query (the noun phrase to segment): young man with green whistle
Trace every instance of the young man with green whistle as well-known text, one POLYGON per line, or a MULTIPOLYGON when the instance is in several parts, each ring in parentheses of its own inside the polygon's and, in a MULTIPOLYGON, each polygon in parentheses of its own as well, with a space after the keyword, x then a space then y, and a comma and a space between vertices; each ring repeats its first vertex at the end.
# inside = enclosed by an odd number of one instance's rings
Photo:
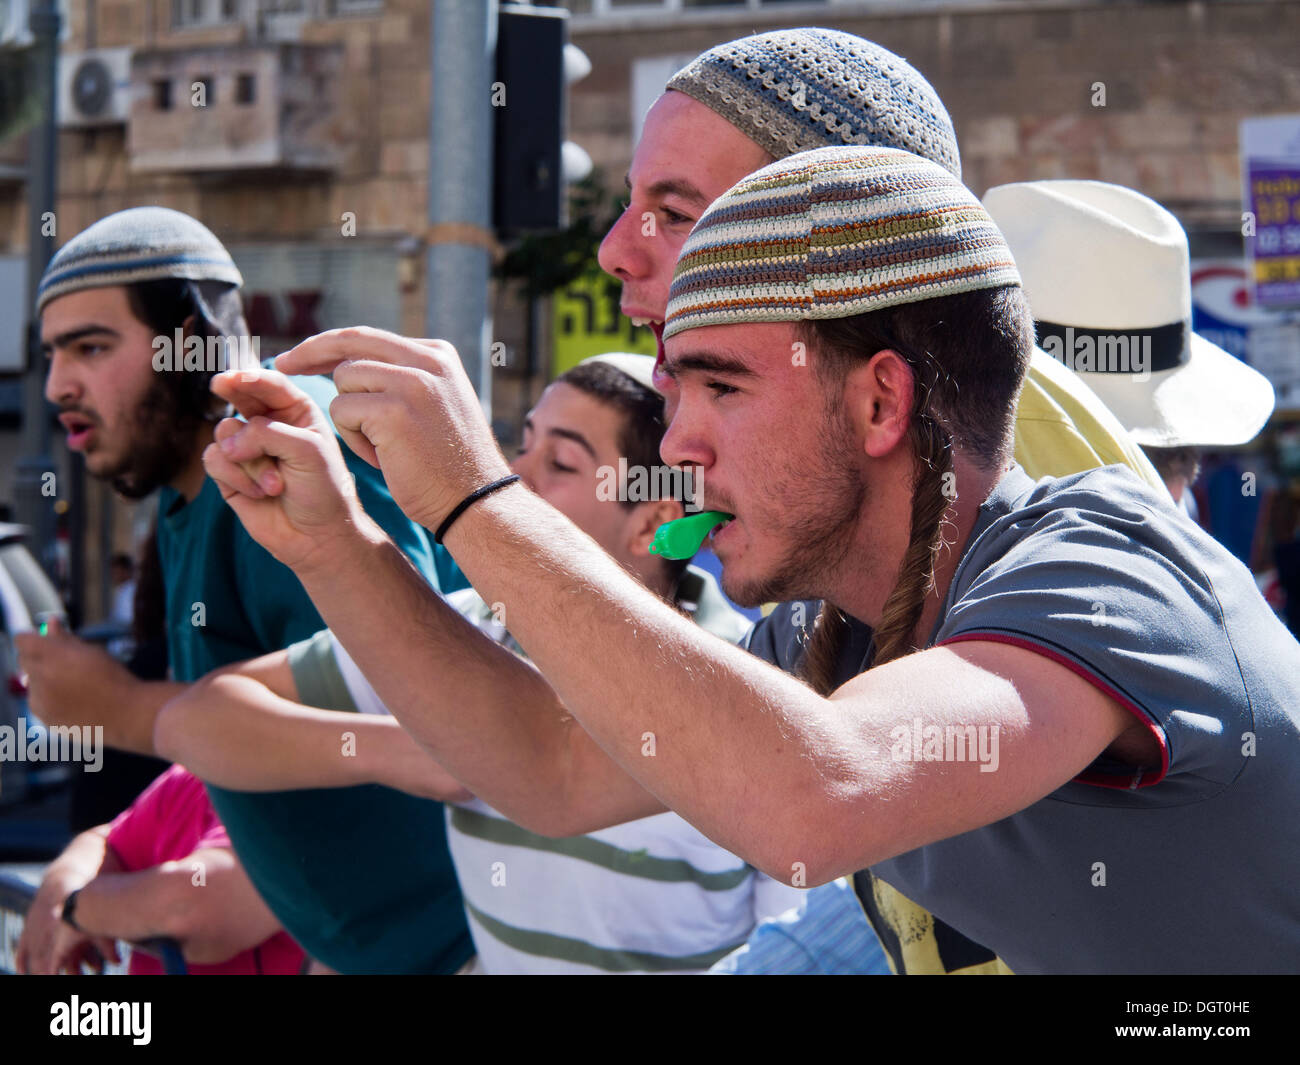
MULTIPOLYGON (((667 91, 648 113, 628 177, 629 204, 601 247, 600 264, 623 282, 623 312, 661 334, 672 270, 686 236, 704 208, 731 184, 763 165, 797 151, 836 144, 863 143, 903 149, 932 160, 961 177, 960 153, 951 121, 933 86, 906 60, 869 41, 841 31, 807 28, 763 33, 722 44, 702 54, 668 82, 667 91)), ((1014 441, 1016 458, 1030 476, 1061 476, 1116 462, 1127 465, 1158 489, 1159 477, 1115 417, 1074 372, 1036 348, 1017 404, 1014 441)), ((928 930, 925 936, 908 938, 908 959, 895 959, 895 968, 912 971, 997 972, 1004 969, 987 949, 969 943, 896 892, 887 906, 897 923, 928 930)), ((801 629, 818 615, 819 603, 803 603, 781 613, 801 629)), ((803 668, 800 660, 785 664, 794 672, 803 668)), ((867 633, 850 634, 861 643, 867 633)))
POLYGON ((809 685, 762 661, 789 655, 793 638, 769 619, 746 652, 701 632, 638 585, 560 515, 505 478, 509 472, 453 348, 365 329, 321 334, 278 360, 284 372, 332 372, 340 394, 330 408, 344 441, 383 472, 402 510, 442 538, 485 601, 501 602, 540 675, 476 643, 482 673, 509 679, 517 698, 484 693, 451 715, 427 700, 452 652, 456 620, 356 506, 335 441, 318 418, 276 420, 283 382, 249 371, 222 380, 223 395, 270 415, 221 424, 204 463, 251 534, 297 573, 330 626, 397 717, 470 790, 522 824, 545 831, 582 831, 669 808, 770 875, 812 885, 849 873, 868 909, 888 883, 1018 971, 1289 971, 1300 956, 1300 827, 1258 812, 1294 808, 1300 794, 1300 651, 1237 562, 1131 473, 1116 467, 1035 483, 1011 459, 1014 405, 1032 352, 1032 322, 1008 248, 979 202, 942 167, 891 149, 846 146, 792 156, 743 180, 708 208, 685 244, 669 297, 663 372, 676 403, 662 458, 704 470, 705 506, 734 516, 711 536, 728 594, 741 603, 817 597, 872 630, 865 655, 825 620, 811 640, 809 685), (258 494, 246 469, 273 460, 279 482, 258 494), (511 765, 526 757, 539 771, 522 783, 511 765))

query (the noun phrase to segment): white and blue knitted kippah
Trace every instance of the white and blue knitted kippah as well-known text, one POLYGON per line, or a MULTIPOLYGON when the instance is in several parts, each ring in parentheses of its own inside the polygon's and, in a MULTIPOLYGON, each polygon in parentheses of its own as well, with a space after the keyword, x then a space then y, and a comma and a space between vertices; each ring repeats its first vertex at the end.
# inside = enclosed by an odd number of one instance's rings
POLYGON ((83 289, 124 285, 165 278, 223 282, 242 287, 243 278, 225 247, 206 227, 192 217, 172 209, 152 206, 126 209, 99 220, 65 244, 51 260, 38 287, 37 312, 53 299, 83 289))
POLYGON ((671 287, 663 338, 701 326, 843 318, 893 306, 983 289, 1021 284, 1008 244, 977 198, 952 174, 930 161, 897 149, 855 146, 820 149, 790 156, 744 178, 715 201, 702 216, 683 245, 671 287))
POLYGON ((939 97, 927 80, 905 59, 865 39, 838 30, 803 28, 758 34, 722 44, 700 55, 668 82, 667 89, 683 92, 710 108, 776 158, 820 147, 855 144, 899 148, 932 160, 960 178, 960 157, 952 121, 939 97))

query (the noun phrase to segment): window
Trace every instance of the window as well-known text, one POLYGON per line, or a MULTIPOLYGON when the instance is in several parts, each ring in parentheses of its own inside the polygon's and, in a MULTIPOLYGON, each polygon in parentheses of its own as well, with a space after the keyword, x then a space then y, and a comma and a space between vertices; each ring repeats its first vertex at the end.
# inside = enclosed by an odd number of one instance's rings
POLYGON ((156 110, 165 111, 171 110, 173 105, 172 88, 172 83, 170 79, 157 79, 152 84, 154 106, 156 110))
POLYGON ((330 0, 330 13, 335 16, 354 15, 373 15, 382 12, 383 0, 330 0))
POLYGON ((248 73, 237 74, 235 98, 237 104, 242 105, 254 104, 256 97, 256 82, 255 75, 248 73))
POLYGON ((241 0, 172 0, 172 28, 197 28, 224 24, 236 21, 240 18, 241 0))
POLYGON ((171 20, 173 28, 200 28, 246 21, 253 25, 260 19, 285 20, 314 19, 328 16, 373 15, 382 13, 384 6, 383 0, 171 0, 171 20))
MULTIPOLYGON (((656 10, 667 13, 689 11, 705 14, 743 10, 760 10, 766 8, 778 8, 792 0, 559 0, 560 4, 576 15, 600 17, 623 14, 636 15, 650 13, 656 10)), ((830 6, 845 0, 793 0, 810 7, 819 3, 830 6)))

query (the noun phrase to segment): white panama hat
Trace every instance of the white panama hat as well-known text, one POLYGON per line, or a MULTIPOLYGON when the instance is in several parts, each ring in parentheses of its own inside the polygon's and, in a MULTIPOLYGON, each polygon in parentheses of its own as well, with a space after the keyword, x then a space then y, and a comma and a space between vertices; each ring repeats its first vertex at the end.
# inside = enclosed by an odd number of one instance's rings
POLYGON ((989 190, 982 201, 1012 249, 1036 323, 1039 347, 1077 371, 1141 446, 1227 446, 1246 443, 1261 431, 1274 408, 1274 388, 1263 375, 1191 330, 1190 258, 1186 234, 1174 215, 1151 199, 1131 189, 1095 181, 1055 180, 1000 185, 989 190))

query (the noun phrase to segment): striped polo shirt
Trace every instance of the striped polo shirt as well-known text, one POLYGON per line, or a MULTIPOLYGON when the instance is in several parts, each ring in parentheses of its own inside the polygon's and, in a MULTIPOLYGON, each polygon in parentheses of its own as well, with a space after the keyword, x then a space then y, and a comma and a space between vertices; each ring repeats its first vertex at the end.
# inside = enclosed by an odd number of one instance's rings
MULTIPOLYGON (((674 813, 663 813, 581 836, 559 839, 538 835, 514 823, 479 800, 447 807, 447 840, 460 882, 478 958, 477 970, 487 973, 685 973, 702 971, 745 943, 758 921, 796 907, 804 892, 769 878, 711 841, 674 813)), ((300 692, 329 688, 332 702, 364 712, 388 712, 340 644, 325 631, 290 654, 300 692)), ((745 635, 749 623, 727 604, 710 575, 691 567, 682 583, 682 601, 705 630, 734 642, 745 635)), ((468 588, 447 598, 461 614, 516 653, 523 653, 476 592, 468 588)))

